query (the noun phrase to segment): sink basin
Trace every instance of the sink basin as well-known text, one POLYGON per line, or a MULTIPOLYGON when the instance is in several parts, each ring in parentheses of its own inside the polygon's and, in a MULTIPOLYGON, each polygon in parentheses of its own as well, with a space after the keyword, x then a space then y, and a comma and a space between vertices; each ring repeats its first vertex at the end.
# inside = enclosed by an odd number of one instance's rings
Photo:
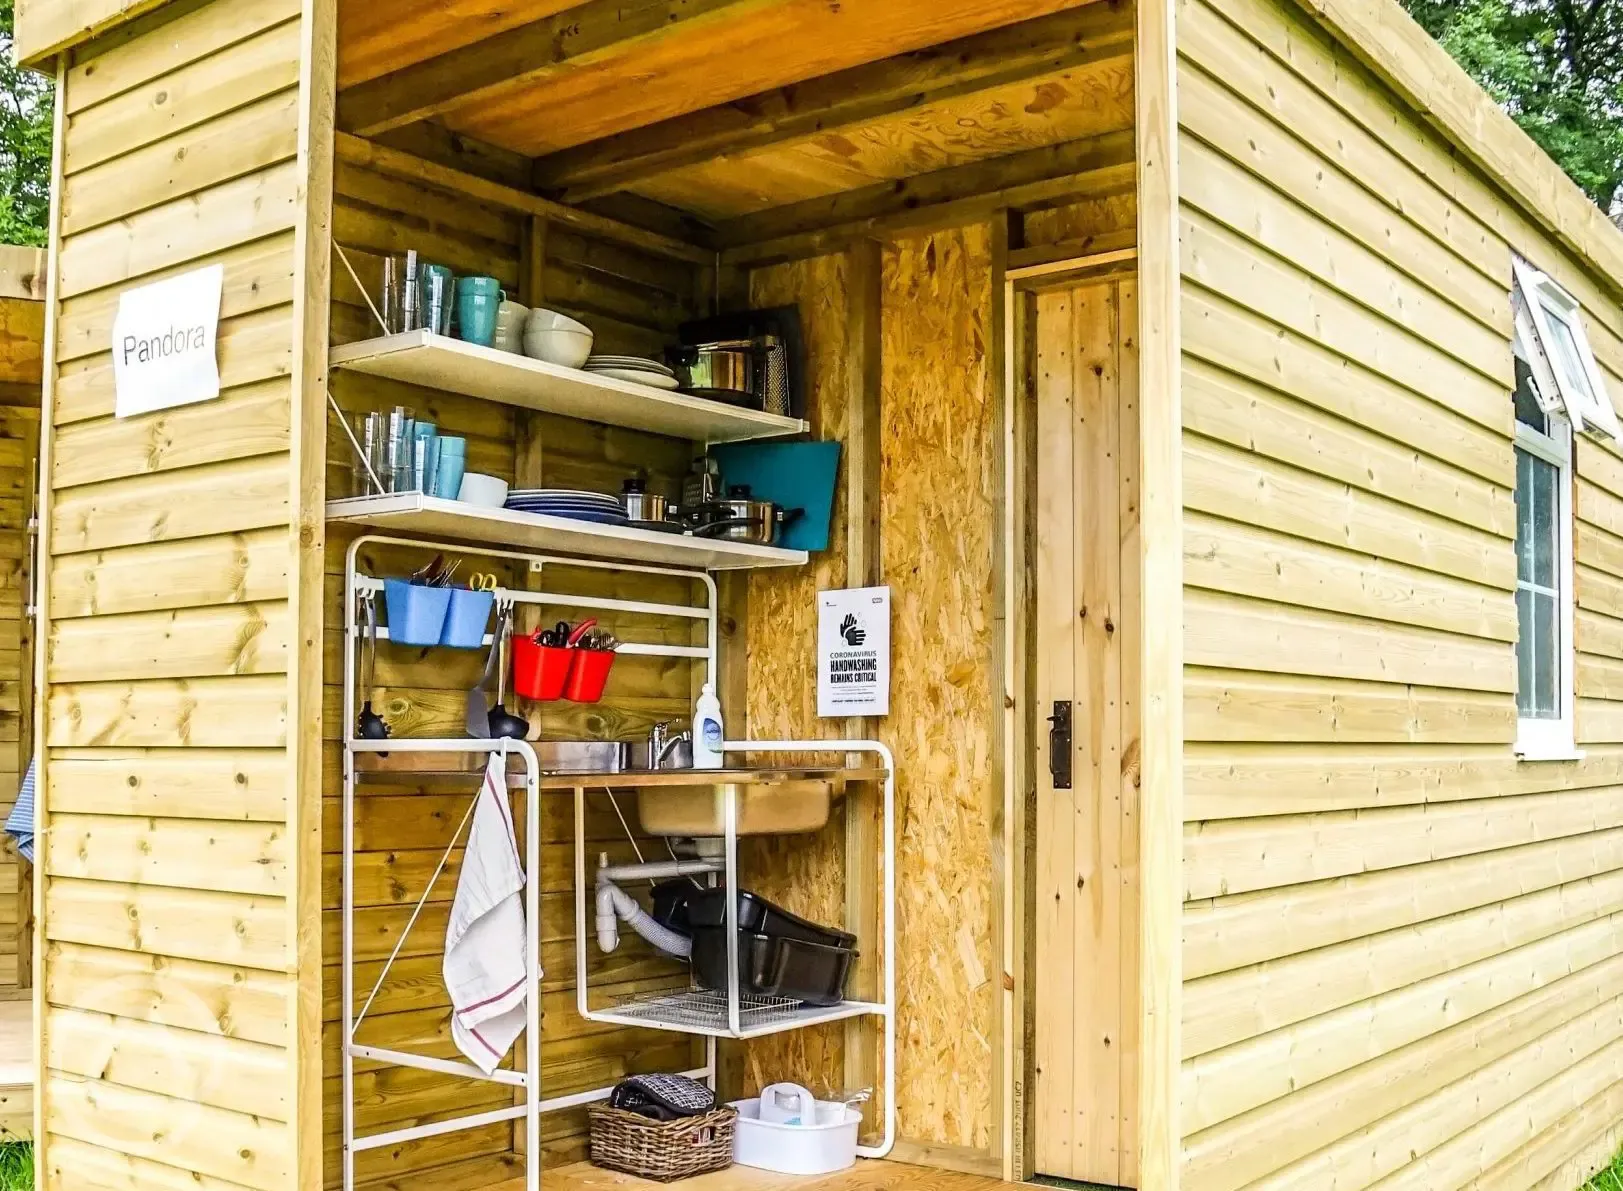
POLYGON ((707 778, 700 772, 695 772, 693 785, 651 787, 638 790, 638 811, 643 830, 655 836, 711 837, 724 835, 725 795, 728 788, 737 792, 736 830, 739 835, 790 834, 818 831, 828 822, 835 781, 821 778, 768 782, 728 782, 724 770, 707 778))

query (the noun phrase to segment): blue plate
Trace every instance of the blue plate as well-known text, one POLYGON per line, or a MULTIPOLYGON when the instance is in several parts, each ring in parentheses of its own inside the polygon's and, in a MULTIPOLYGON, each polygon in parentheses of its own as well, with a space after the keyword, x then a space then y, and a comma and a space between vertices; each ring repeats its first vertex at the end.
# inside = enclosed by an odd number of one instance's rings
POLYGON ((561 518, 599 524, 618 525, 627 525, 628 519, 624 513, 615 514, 607 513, 581 512, 552 514, 561 518))

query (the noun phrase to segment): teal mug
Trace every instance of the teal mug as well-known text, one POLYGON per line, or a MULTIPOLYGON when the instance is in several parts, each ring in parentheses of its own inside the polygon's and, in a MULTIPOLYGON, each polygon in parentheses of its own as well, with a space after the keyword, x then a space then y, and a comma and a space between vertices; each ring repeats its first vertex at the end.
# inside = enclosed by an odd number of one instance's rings
POLYGON ((487 347, 492 345, 495 337, 500 306, 506 299, 499 280, 485 276, 466 276, 456 279, 457 310, 460 336, 464 341, 487 347))

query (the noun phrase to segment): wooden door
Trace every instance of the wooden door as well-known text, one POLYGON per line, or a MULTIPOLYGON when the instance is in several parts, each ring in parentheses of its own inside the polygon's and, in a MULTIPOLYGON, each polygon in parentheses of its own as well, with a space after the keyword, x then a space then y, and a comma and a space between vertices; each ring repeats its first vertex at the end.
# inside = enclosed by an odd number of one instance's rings
POLYGON ((1113 278, 1031 295, 1036 417, 1036 588, 1034 673, 1038 713, 1036 774, 1035 1164, 1038 1173, 1115 1186, 1137 1185, 1137 830, 1139 595, 1136 295, 1132 280, 1113 278), (1069 749, 1063 746, 1063 723, 1040 720, 1070 710, 1069 749))

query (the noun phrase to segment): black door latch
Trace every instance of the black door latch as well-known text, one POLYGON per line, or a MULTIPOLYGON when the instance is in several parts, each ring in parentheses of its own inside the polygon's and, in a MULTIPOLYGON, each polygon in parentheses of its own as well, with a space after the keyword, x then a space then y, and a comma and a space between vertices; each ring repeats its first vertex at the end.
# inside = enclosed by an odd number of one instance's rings
POLYGON ((1049 744, 1049 761, 1053 788, 1063 790, 1072 789, 1072 702, 1068 700, 1056 700, 1053 705, 1053 713, 1047 718, 1050 725, 1049 744))

